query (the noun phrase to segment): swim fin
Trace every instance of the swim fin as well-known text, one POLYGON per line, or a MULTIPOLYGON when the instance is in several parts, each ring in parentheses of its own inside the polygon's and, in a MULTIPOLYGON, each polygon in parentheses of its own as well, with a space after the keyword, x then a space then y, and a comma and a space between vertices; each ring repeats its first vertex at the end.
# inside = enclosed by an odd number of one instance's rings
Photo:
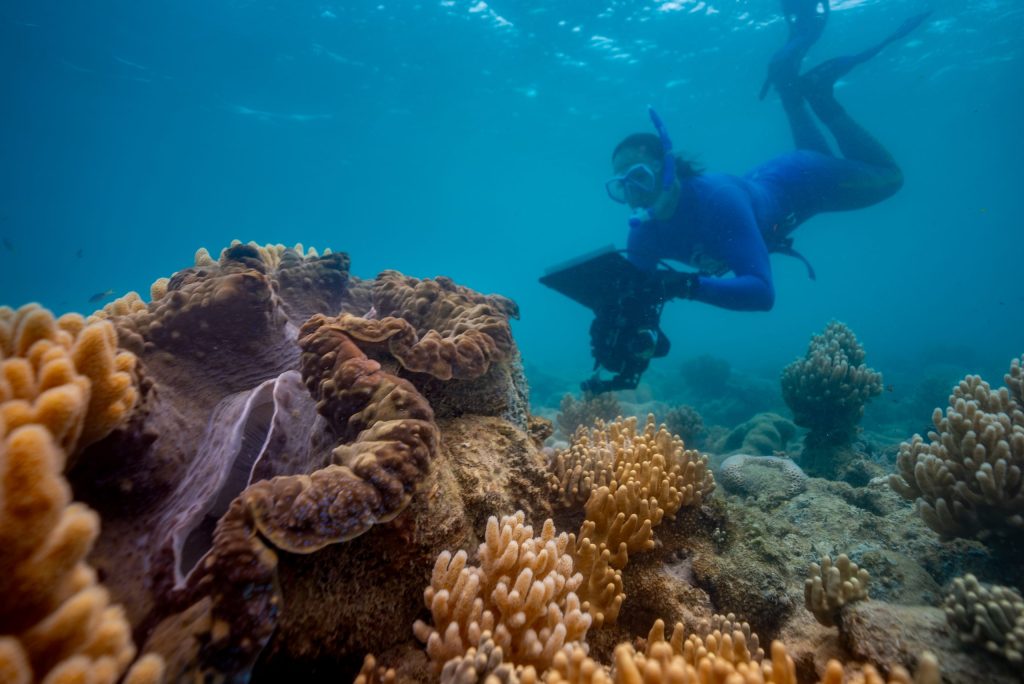
POLYGON ((768 72, 759 94, 759 99, 764 99, 772 85, 778 88, 786 88, 796 85, 798 79, 800 65, 809 48, 820 38, 826 26, 830 9, 829 0, 782 0, 781 5, 784 18, 789 28, 789 36, 785 45, 774 54, 769 64, 768 72))
POLYGON ((835 83, 855 67, 869 60, 878 54, 888 45, 906 36, 924 21, 932 12, 930 10, 913 16, 905 21, 890 35, 872 47, 853 55, 842 56, 828 60, 814 67, 800 77, 800 87, 805 96, 810 97, 830 92, 835 83))

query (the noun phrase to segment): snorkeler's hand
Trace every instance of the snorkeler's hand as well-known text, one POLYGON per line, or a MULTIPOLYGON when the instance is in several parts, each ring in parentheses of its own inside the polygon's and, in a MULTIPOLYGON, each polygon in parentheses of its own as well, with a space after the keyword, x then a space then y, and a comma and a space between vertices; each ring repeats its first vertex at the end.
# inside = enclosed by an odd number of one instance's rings
POLYGON ((657 272, 656 276, 662 300, 667 301, 674 298, 687 299, 693 299, 696 295, 699 285, 699 277, 697 273, 666 270, 657 272))

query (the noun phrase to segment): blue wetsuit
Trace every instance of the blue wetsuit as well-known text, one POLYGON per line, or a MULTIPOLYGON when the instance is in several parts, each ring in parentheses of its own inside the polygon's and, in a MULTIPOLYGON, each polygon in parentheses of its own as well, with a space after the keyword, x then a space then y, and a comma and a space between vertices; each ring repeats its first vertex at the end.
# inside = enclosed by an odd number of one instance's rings
POLYGON ((700 272, 693 298, 716 306, 738 310, 769 310, 775 302, 769 251, 787 251, 786 236, 805 220, 821 212, 859 209, 880 202, 898 191, 904 181, 899 167, 885 147, 855 121, 835 99, 832 88, 836 80, 921 24, 928 17, 928 11, 911 17, 881 42, 859 53, 831 59, 799 76, 799 66, 805 52, 821 33, 828 10, 828 2, 797 0, 783 3, 791 33, 789 43, 774 57, 768 80, 778 92, 793 135, 795 151, 774 157, 740 177, 714 172, 681 178, 679 203, 672 216, 665 221, 653 220, 631 229, 627 245, 627 258, 644 270, 653 271, 660 259, 676 260, 691 265, 700 272), (807 104, 832 135, 843 157, 835 155, 807 108, 807 104), (731 271, 734 277, 721 278, 731 271))
POLYGON ((713 305, 734 310, 769 310, 775 301, 768 247, 776 245, 796 227, 818 212, 849 210, 869 206, 893 194, 900 186, 899 170, 892 164, 874 164, 849 158, 844 159, 810 149, 800 149, 773 158, 742 176, 710 172, 682 179, 679 202, 672 217, 664 221, 652 220, 631 229, 627 244, 627 258, 644 270, 653 271, 660 259, 672 259, 692 266, 702 273, 694 299, 713 305), (734 277, 721 278, 731 271, 734 277))

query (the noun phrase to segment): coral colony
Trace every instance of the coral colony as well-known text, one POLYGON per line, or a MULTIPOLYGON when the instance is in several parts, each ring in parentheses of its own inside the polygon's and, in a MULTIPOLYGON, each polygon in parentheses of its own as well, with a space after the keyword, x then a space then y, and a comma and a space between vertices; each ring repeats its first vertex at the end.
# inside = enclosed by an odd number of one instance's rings
MULTIPOLYGON (((356 681, 361 682, 667 682, 715 684, 1019 682, 1024 671, 1024 607, 1020 551, 1024 537, 1024 384, 1020 360, 1013 360, 1001 389, 971 375, 953 389, 946 410, 935 409, 933 432, 906 440, 887 473, 860 453, 858 422, 883 382, 850 329, 834 321, 782 375, 782 395, 796 422, 770 413, 715 430, 701 419, 700 404, 668 411, 666 425, 647 415, 621 417, 629 407, 611 395, 563 400, 557 428, 532 412, 510 321, 519 311, 507 297, 479 294, 442 277, 418 280, 389 270, 370 280, 353 277, 345 254, 235 242, 215 258, 200 249, 193 265, 153 283, 148 302, 132 292, 89 316, 53 314, 35 305, 0 311, 0 682, 356 681)), ((719 401, 744 380, 725 365, 712 394, 719 401)))

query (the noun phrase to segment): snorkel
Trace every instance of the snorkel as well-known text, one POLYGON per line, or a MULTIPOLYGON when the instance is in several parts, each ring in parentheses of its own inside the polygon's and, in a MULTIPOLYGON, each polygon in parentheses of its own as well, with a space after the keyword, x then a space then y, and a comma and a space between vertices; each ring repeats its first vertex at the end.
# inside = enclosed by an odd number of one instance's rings
MULTIPOLYGON (((674 158, 672 154, 672 144, 666 126, 652 106, 648 106, 648 112, 651 120, 658 134, 661 143, 663 167, 661 176, 661 190, 665 193, 673 184, 676 177, 676 167, 674 158)), ((653 205, 638 208, 630 218, 629 223, 631 228, 637 227, 653 219, 653 205)))

